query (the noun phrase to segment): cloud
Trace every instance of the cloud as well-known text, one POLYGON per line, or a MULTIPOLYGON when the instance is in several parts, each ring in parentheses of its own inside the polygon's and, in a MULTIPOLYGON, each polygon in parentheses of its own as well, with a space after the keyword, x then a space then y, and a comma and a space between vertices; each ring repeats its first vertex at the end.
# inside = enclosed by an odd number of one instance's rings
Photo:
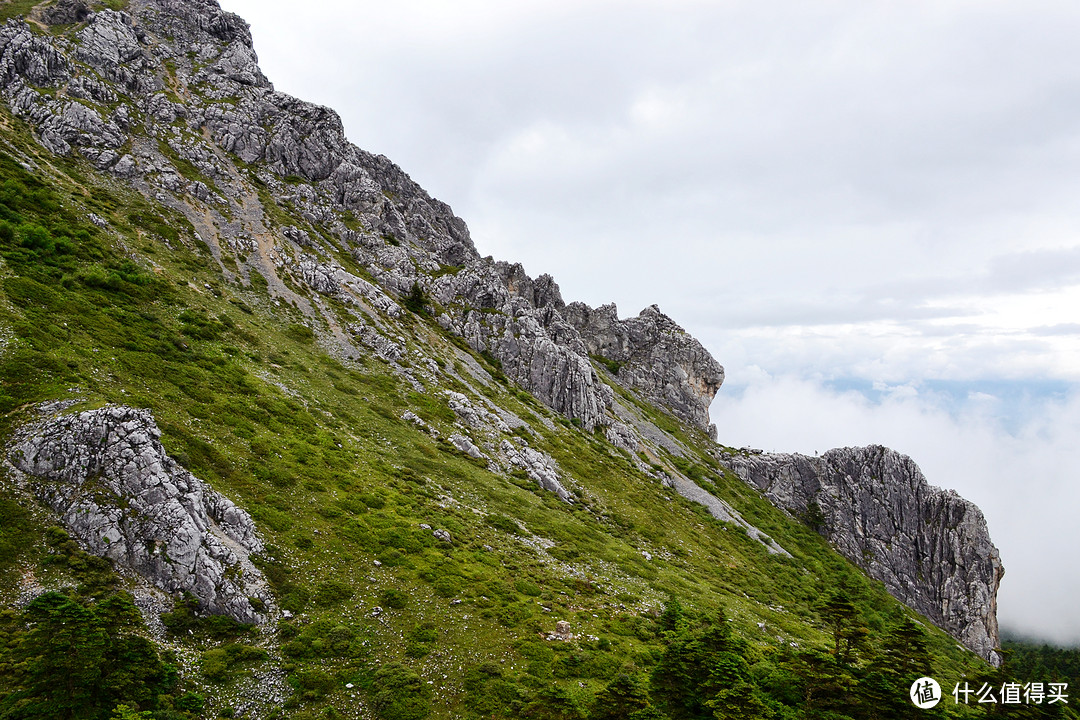
POLYGON ((839 446, 886 445, 913 457, 931 484, 956 490, 983 510, 992 538, 1001 552, 1006 571, 999 598, 999 618, 1004 629, 1065 643, 1080 643, 1080 613, 1074 599, 1080 591, 1080 577, 1073 570, 1075 549, 1080 543, 1080 525, 1075 522, 1075 509, 1080 506, 1080 486, 1075 475, 1080 464, 1080 391, 1046 393, 1047 387, 1033 386, 1026 409, 1009 430, 1001 405, 1003 399, 989 390, 995 383, 985 382, 986 389, 955 393, 944 387, 932 389, 913 384, 879 386, 878 401, 871 401, 862 391, 830 389, 820 382, 791 376, 774 376, 758 368, 750 368, 745 386, 733 397, 722 388, 710 411, 723 444, 811 454, 839 446))
POLYGON ((1070 247, 1029 251, 1021 253, 1013 253, 992 258, 985 282, 985 289, 989 292, 1015 292, 1038 291, 1042 292, 1080 283, 1080 247, 1070 247))
POLYGON ((1078 500, 1068 481, 1079 447, 1076 394, 1021 394, 934 384, 996 378, 1036 388, 1044 381, 1080 382, 1080 337, 1073 308, 1080 307, 1080 49, 1080 4, 1050 0, 780 3, 630 0, 406 2, 380 5, 310 0, 301 13, 287 0, 222 0, 250 21, 264 70, 280 89, 338 109, 354 143, 388 156, 468 221, 479 250, 555 276, 567 300, 618 304, 626 315, 657 302, 727 365, 729 379, 714 407, 723 440, 786 451, 879 441, 915 456, 933 483, 955 487, 984 507, 1009 572, 1002 590, 1002 618, 1013 627, 1075 638, 1080 631, 1072 605, 1075 533, 1068 511, 1078 500))
POLYGON ((339 109, 354 142, 389 156, 466 218, 482 253, 523 262, 529 272, 554 274, 569 299, 617 303, 632 313, 649 304, 711 307, 726 326, 864 324, 883 319, 903 323, 973 314, 984 297, 1062 287, 1080 281, 1078 249, 1080 174, 1080 52, 1073 40, 1080 27, 1080 11, 1063 2, 973 4, 961 1, 913 4, 681 2, 676 10, 658 2, 500 3, 476 0, 453 6, 420 0, 393 7, 315 0, 304 14, 283 0, 226 0, 225 5, 253 20, 255 41, 267 73, 281 88, 339 109))
POLYGON ((1080 324, 1076 323, 1061 323, 1049 326, 1041 326, 1030 329, 1034 335, 1048 336, 1060 336, 1064 335, 1071 336, 1075 336, 1080 335, 1080 324))

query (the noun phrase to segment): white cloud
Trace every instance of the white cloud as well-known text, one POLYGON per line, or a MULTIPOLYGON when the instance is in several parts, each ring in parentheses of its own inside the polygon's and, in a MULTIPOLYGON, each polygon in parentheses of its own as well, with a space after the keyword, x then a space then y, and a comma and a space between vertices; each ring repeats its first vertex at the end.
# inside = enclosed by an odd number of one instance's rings
MULTIPOLYGON (((1038 286, 1054 268, 1011 261, 1022 249, 1051 248, 1074 255, 1080 242, 1080 134, 1080 51, 1073 41, 1080 24, 1077 9, 1062 3, 807 3, 685 2, 676 9, 658 2, 501 3, 478 0, 452 6, 418 0, 392 6, 313 0, 305 14, 283 0, 226 0, 226 5, 253 20, 256 44, 268 73, 281 87, 340 110, 356 143, 391 157, 467 219, 482 252, 523 261, 530 272, 552 272, 572 299, 618 302, 629 313, 655 301, 664 306, 717 304, 724 324, 740 321, 730 308, 760 308, 746 319, 790 316, 793 310, 819 324, 841 309, 908 314, 942 295, 942 283, 982 295, 1019 283, 1038 286), (890 305, 877 288, 903 293, 890 305)), ((1057 272, 1057 283, 1077 284, 1076 274, 1057 272)))
POLYGON ((1080 591, 1080 578, 1075 571, 1075 548, 1080 546, 1080 525, 1074 517, 1080 502, 1080 392, 1066 398, 1032 397, 1016 427, 1008 430, 1001 414, 1001 399, 989 391, 975 391, 959 398, 911 384, 896 386, 879 385, 880 402, 872 402, 861 392, 831 390, 820 382, 788 376, 775 377, 756 367, 743 373, 746 383, 739 394, 721 392, 710 410, 723 444, 786 452, 798 451, 811 455, 837 446, 887 445, 914 458, 931 484, 955 490, 981 507, 1006 569, 999 597, 999 618, 1004 628, 1062 642, 1080 643, 1080 615, 1075 600, 1080 591))
POLYGON ((364 3, 310 0, 301 13, 287 0, 222 0, 225 7, 249 18, 264 70, 280 89, 338 109, 354 143, 388 156, 468 221, 481 253, 522 262, 531 274, 552 273, 569 301, 617 302, 625 316, 655 302, 705 343, 730 371, 715 410, 724 439, 788 451, 881 441, 916 457, 933 482, 956 487, 984 506, 1009 570, 1002 596, 1002 617, 1018 627, 1080 633, 1063 589, 1037 596, 1044 585, 1075 590, 1063 576, 1075 575, 1070 468, 1077 467, 1077 403, 1000 395, 985 387, 959 399, 936 391, 930 380, 1080 381, 1080 194, 1080 4, 1050 0, 779 3, 634 0, 597 0, 364 3), (860 392, 839 393, 821 384, 841 377, 861 380, 860 392))

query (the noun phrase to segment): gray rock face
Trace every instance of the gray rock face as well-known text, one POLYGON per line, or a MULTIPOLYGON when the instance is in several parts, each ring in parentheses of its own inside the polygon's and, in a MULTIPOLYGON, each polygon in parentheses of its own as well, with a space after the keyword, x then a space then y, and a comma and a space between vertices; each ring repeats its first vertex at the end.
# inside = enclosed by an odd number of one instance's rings
POLYGON ((708 408, 724 379, 724 369, 701 344, 654 305, 645 309, 635 318, 619 320, 615 304, 604 305, 595 310, 582 303, 572 303, 563 310, 564 317, 579 333, 589 354, 600 356, 619 365, 616 379, 623 385, 640 390, 650 399, 668 408, 678 417, 709 432, 715 440, 715 428, 710 429, 708 408))
POLYGON ((998 551, 990 539, 981 510, 957 494, 929 485, 916 464, 908 457, 880 446, 834 449, 817 458, 794 454, 721 455, 721 460, 747 483, 763 491, 774 503, 814 526, 846 557, 884 584, 891 594, 923 614, 976 653, 996 665, 1001 661, 995 650, 1000 645, 996 615, 996 593, 1004 572, 998 551))
POLYGON ((564 487, 560 481, 557 465, 552 457, 526 446, 517 447, 508 440, 503 440, 499 448, 510 464, 523 470, 532 479, 545 489, 556 494, 560 499, 566 502, 572 502, 571 495, 564 487))
POLYGON ((457 433, 450 436, 449 440, 457 449, 475 459, 480 459, 484 457, 483 453, 480 450, 468 437, 457 433))
POLYGON ((558 312, 563 305, 557 284, 547 275, 534 282, 519 265, 485 259, 467 265, 457 273, 441 276, 431 283, 430 295, 448 310, 438 318, 441 326, 461 336, 476 350, 489 353, 500 362, 504 373, 550 407, 579 422, 587 430, 610 423, 608 413, 613 397, 612 391, 600 380, 587 356, 584 344, 575 329, 558 312))
POLYGON ((191 592, 210 613, 229 615, 245 623, 260 620, 249 599, 256 596, 268 604, 272 601, 260 572, 250 562, 249 555, 263 550, 251 517, 167 456, 159 440, 160 432, 148 411, 123 407, 107 408, 47 419, 23 431, 8 452, 8 460, 36 496, 58 514, 69 531, 89 551, 137 572, 158 587, 171 593, 191 592))
POLYGON ((10 19, 0 30, 0 81, 9 97, 19 92, 25 84, 48 86, 67 78, 70 67, 64 55, 44 38, 35 36, 24 22, 10 19))
POLYGON ((41 13, 41 20, 50 25, 58 25, 82 22, 90 16, 91 10, 87 3, 82 0, 59 0, 56 4, 44 9, 41 13))
MULTIPOLYGON (((444 307, 439 323, 497 361, 508 378, 587 430, 610 424, 613 393, 595 372, 588 354, 604 343, 590 334, 586 342, 566 316, 558 285, 547 275, 531 279, 520 265, 480 259, 464 222, 384 157, 366 152, 347 142, 339 116, 331 110, 278 92, 261 72, 246 22, 209 0, 133 0, 126 12, 84 13, 82 0, 65 0, 45 10, 57 22, 75 17, 86 24, 54 39, 33 33, 24 21, 14 20, 0 28, 0 96, 35 129, 42 144, 57 154, 79 153, 100 169, 185 198, 191 204, 222 205, 251 193, 228 167, 229 154, 248 164, 268 191, 319 232, 289 224, 274 230, 279 242, 299 249, 299 257, 272 263, 316 292, 367 305, 396 317, 400 310, 391 298, 408 294, 416 283, 444 307), (379 289, 359 287, 367 281, 316 261, 321 238, 329 238, 367 270, 379 289)), ((663 402, 678 415, 706 428, 708 404, 723 374, 718 365, 674 323, 650 308, 638 319, 610 325, 621 338, 628 366, 621 382, 663 402)), ((388 348, 365 323, 357 322, 353 337, 387 356, 388 348)), ((238 238, 222 238, 233 247, 238 238)))

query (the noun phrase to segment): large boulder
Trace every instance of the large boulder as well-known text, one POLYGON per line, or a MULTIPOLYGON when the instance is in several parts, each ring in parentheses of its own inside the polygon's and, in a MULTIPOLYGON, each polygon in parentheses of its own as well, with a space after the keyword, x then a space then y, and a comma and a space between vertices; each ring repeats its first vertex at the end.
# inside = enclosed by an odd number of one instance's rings
POLYGON ((160 442, 160 432, 149 411, 125 407, 106 407, 99 410, 49 417, 22 430, 8 452, 8 459, 22 483, 59 516, 67 530, 90 553, 110 559, 120 567, 130 569, 168 593, 192 593, 207 612, 228 615, 245 623, 262 619, 251 604, 254 597, 269 605, 272 600, 262 575, 250 562, 250 555, 264 549, 249 515, 170 458, 160 442))

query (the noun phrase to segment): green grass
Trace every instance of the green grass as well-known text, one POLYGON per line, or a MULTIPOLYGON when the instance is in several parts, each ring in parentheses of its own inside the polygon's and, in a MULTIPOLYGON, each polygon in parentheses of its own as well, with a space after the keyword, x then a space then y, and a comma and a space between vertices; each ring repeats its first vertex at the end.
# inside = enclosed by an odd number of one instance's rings
MULTIPOLYGON (((0 5, 0 21, 5 22, 11 18, 25 16, 36 6, 43 4, 43 0, 1 0, 0 5)), ((106 8, 119 11, 126 10, 129 4, 129 0, 104 0, 91 4, 97 9, 106 8)), ((65 28, 71 26, 56 26, 65 28)))
MULTIPOLYGON (((283 608, 295 614, 264 637, 203 626, 177 609, 173 644, 199 658, 188 678, 211 714, 232 706, 228 695, 255 670, 279 663, 295 690, 283 716, 323 716, 354 707, 357 692, 387 717, 419 708, 397 706, 387 687, 431 689, 421 704, 436 718, 522 713, 554 686, 583 709, 621 672, 647 678, 669 649, 660 611, 674 596, 697 623, 724 609, 753 669, 782 664, 792 645, 825 651, 831 639, 820 614, 822 598, 845 586, 875 637, 911 613, 809 531, 715 465, 698 433, 616 385, 620 398, 689 449, 686 459, 662 453, 658 460, 706 485, 795 557, 783 559, 637 470, 625 454, 568 423, 547 427, 539 418, 551 413, 503 377, 495 358, 478 356, 421 315, 393 326, 411 344, 442 360, 470 352, 497 380, 488 386, 445 383, 475 398, 483 394, 531 423, 529 444, 552 455, 575 489, 575 503, 563 503, 522 474, 499 475, 400 418, 410 409, 447 437, 457 420, 435 386, 418 391, 375 357, 348 362, 327 354, 311 321, 289 306, 268 303, 266 279, 251 270, 251 288, 226 282, 191 228, 172 212, 72 161, 48 177, 34 177, 0 150, 0 255, 3 259, 0 329, 9 340, 0 354, 0 408, 4 433, 29 418, 29 404, 68 397, 84 408, 117 402, 152 409, 169 454, 251 513, 268 547, 260 563, 283 608), (84 219, 88 211, 103 215, 140 253, 136 256, 84 219), (579 640, 568 644, 538 639, 566 619, 579 640), (452 544, 434 538, 434 529, 448 530, 452 544)), ((0 493, 0 575, 6 587, 26 566, 53 573, 38 549, 44 522, 21 494, 0 493)), ((946 680, 977 675, 985 666, 932 627, 927 631, 936 673, 946 680)), ((276 224, 305 225, 275 202, 268 209, 276 224)), ((22 137, 26 153, 40 152, 22 137)))
POLYGON ((35 6, 40 4, 41 0, 4 0, 0 5, 0 20, 5 22, 10 19, 16 17, 24 16, 35 6))

